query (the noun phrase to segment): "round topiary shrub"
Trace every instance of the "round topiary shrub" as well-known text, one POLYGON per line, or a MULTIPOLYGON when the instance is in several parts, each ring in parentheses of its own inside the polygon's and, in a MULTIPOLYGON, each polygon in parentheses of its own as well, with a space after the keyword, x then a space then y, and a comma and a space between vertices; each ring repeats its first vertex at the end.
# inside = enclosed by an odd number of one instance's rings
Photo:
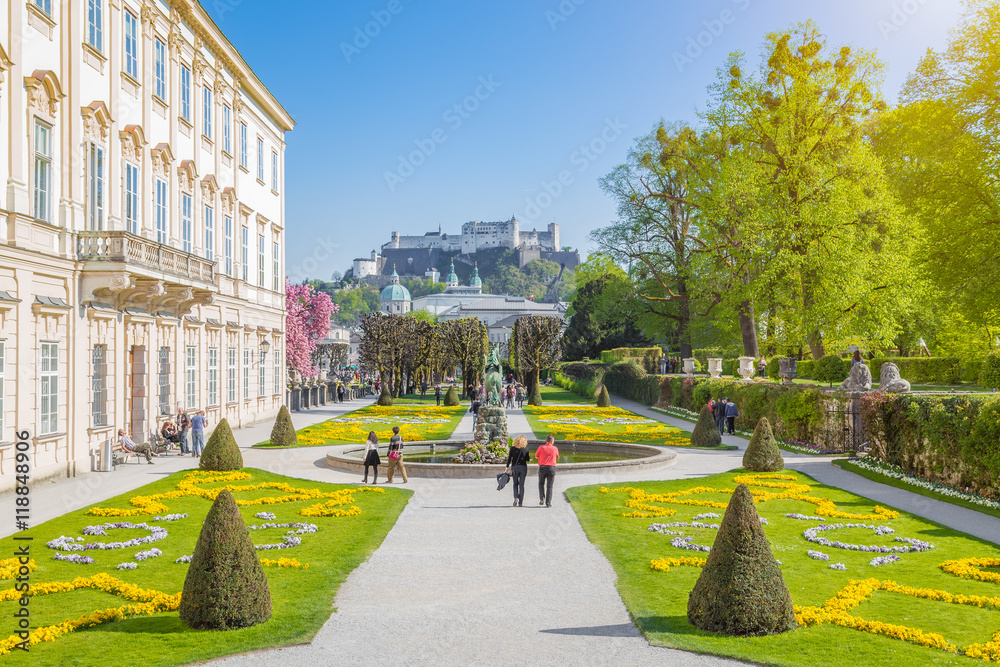
POLYGON ((270 444, 275 447, 284 446, 291 446, 297 444, 297 436, 288 410, 286 406, 282 405, 279 409, 270 436, 270 444))
POLYGON ((206 518, 197 542, 184 583, 179 612, 181 620, 194 629, 213 629, 222 630, 250 627, 267 621, 271 617, 272 605, 268 582, 234 498, 228 489, 223 489, 216 498, 206 518))
POLYGON ((692 433, 691 442, 693 446, 702 447, 716 447, 722 445, 722 440, 712 412, 711 412, 706 403, 703 407, 696 425, 692 433))
POLYGON ((837 355, 830 354, 823 357, 814 363, 812 371, 812 380, 822 383, 827 383, 831 386, 835 383, 840 383, 847 377, 848 373, 845 362, 837 355))
POLYGON ((236 442, 226 418, 222 418, 209 438, 200 459, 200 468, 204 470, 217 471, 232 471, 242 469, 243 465, 242 455, 236 442))
POLYGON ((453 387, 449 387, 445 393, 443 400, 443 405, 448 406, 456 406, 460 405, 460 397, 457 388, 453 387))
POLYGON ((982 363, 979 376, 979 385, 985 388, 994 389, 1000 388, 1000 353, 995 352, 988 355, 982 363))
POLYGON ((755 636, 781 633, 794 628, 796 624, 791 598, 780 569, 761 526, 749 488, 741 483, 731 498, 717 535, 697 582, 689 595, 687 614, 688 621, 701 630, 734 636, 755 636))
POLYGON ((528 400, 528 404, 534 406, 540 406, 543 404, 539 386, 538 387, 537 383, 529 395, 528 400))
POLYGON ((385 407, 392 406, 393 404, 393 399, 391 395, 387 390, 383 388, 377 400, 377 405, 385 407))
POLYGON ((765 372, 767 378, 774 380, 779 379, 780 364, 779 357, 776 356, 766 363, 765 372))
POLYGON ((756 472, 770 472, 779 471, 784 468, 783 457, 768 421, 766 417, 761 417, 757 424, 743 457, 743 466, 746 470, 756 472))
POLYGON ((610 396, 606 386, 602 385, 599 394, 597 398, 597 407, 611 407, 610 396))

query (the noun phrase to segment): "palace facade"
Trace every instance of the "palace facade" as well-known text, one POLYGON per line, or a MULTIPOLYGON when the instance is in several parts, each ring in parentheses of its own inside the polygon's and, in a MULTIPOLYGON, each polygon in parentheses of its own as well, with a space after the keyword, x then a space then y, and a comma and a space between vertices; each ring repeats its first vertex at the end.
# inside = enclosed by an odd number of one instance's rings
POLYGON ((204 410, 212 427, 224 416, 234 428, 273 417, 285 398, 284 325, 284 135, 295 123, 195 0, 18 0, 0 15, 0 148, 9 158, 0 164, 5 189, 0 198, 0 490, 14 486, 14 433, 29 430, 33 480, 90 471, 99 447, 123 427, 140 443, 179 407, 204 410))

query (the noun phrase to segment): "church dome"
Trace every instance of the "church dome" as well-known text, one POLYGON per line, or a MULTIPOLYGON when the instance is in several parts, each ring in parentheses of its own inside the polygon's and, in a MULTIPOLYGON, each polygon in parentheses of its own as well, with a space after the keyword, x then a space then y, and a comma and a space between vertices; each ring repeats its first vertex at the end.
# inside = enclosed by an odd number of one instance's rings
POLYGON ((478 268, 478 263, 475 264, 473 277, 470 282, 470 286, 477 286, 482 287, 482 281, 479 275, 478 268))
POLYGON ((411 301, 411 296, 407 288, 399 284, 399 277, 394 265, 390 284, 383 288, 380 294, 380 301, 411 301))

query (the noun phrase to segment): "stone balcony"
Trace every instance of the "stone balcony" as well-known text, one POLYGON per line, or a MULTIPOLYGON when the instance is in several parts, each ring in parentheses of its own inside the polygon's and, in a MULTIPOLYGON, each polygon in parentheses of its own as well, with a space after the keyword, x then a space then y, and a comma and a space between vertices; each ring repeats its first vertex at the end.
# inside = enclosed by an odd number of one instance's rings
POLYGON ((140 308, 151 314, 166 312, 176 317, 181 317, 190 312, 194 305, 211 303, 217 290, 214 261, 123 231, 88 231, 77 233, 77 260, 83 263, 82 302, 102 302, 121 310, 128 308, 140 308))

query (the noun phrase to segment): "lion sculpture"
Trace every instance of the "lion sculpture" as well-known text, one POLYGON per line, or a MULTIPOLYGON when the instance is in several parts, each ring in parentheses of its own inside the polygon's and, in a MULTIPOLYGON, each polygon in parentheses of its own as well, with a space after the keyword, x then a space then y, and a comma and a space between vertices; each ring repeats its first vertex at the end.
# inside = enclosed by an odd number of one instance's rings
POLYGON ((879 390, 884 392, 897 393, 902 393, 909 392, 911 388, 910 382, 901 378, 900 370, 897 365, 891 362, 886 362, 881 366, 880 377, 879 390))

